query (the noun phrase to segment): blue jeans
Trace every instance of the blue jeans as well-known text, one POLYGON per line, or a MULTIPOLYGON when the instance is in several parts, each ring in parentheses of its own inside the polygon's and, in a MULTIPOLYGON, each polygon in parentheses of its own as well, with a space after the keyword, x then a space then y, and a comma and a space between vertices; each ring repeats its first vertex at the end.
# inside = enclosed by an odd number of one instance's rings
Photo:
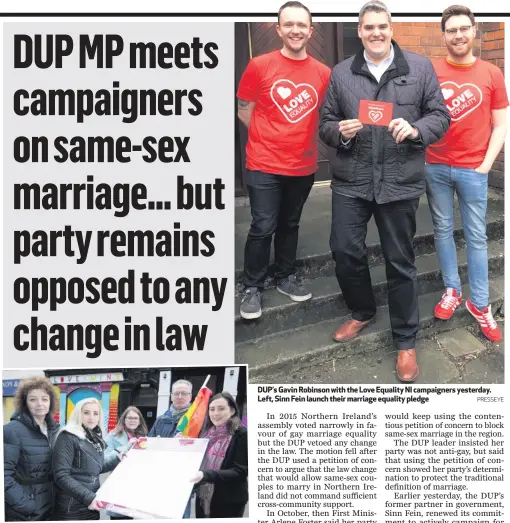
POLYGON ((488 190, 488 176, 477 172, 473 169, 452 167, 441 164, 426 164, 426 176, 428 201, 433 220, 435 245, 440 264, 445 287, 455 289, 461 293, 461 284, 458 271, 456 248, 453 236, 454 224, 454 192, 457 192, 464 234, 467 246, 467 255, 468 273, 471 290, 471 301, 479 309, 483 309, 488 305, 489 295, 487 241, 486 230, 486 217, 488 190))

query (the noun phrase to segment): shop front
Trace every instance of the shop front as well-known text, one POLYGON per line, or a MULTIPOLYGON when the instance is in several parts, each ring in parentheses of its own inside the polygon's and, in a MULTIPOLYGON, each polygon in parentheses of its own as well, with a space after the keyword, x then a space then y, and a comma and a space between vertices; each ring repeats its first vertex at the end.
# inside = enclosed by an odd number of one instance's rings
POLYGON ((120 414, 130 405, 136 406, 141 412, 150 430, 157 417, 169 408, 171 387, 174 382, 181 379, 189 380, 193 386, 193 400, 208 375, 210 376, 207 386, 215 393, 225 390, 229 392, 235 397, 243 416, 246 420, 246 367, 209 367, 144 369, 143 368, 103 369, 93 372, 85 370, 58 370, 45 372, 55 386, 57 392, 58 404, 55 418, 60 425, 64 425, 69 418, 77 402, 84 398, 91 397, 98 399, 102 405, 105 429, 110 432, 116 425, 120 414))

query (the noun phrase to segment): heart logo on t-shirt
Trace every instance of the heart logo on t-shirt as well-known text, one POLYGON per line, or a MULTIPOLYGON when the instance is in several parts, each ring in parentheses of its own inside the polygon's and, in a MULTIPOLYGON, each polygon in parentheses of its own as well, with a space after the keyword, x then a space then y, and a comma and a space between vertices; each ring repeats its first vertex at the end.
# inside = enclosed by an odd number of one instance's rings
POLYGON ((442 91, 446 101, 446 106, 449 111, 452 121, 457 121, 463 118, 479 107, 483 100, 482 90, 474 84, 470 83, 467 83, 460 85, 452 81, 446 81, 441 84, 442 91), (449 95, 446 99, 445 92, 449 95))
POLYGON ((383 113, 380 111, 370 111, 369 114, 370 119, 375 123, 383 117, 383 113))
POLYGON ((455 92, 451 89, 447 89, 443 88, 442 91, 443 96, 445 100, 448 100, 454 93, 455 92))
POLYGON ((309 84, 295 84, 289 80, 283 79, 275 82, 271 88, 270 94, 273 101, 284 116, 290 123, 295 123, 301 120, 313 111, 318 106, 318 94, 314 87, 309 84), (277 95, 275 97, 275 90, 277 95))
POLYGON ((281 98, 285 100, 286 99, 290 96, 292 92, 291 89, 281 86, 279 88, 278 86, 277 92, 281 98))

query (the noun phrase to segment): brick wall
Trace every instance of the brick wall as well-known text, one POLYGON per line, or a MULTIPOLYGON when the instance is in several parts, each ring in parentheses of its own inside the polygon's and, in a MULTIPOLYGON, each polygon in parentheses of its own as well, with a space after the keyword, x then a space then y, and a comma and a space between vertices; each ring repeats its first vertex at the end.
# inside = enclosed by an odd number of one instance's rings
MULTIPOLYGON (((504 71, 504 22, 483 22, 479 24, 479 31, 481 35, 482 46, 481 47, 481 58, 490 62, 499 67, 504 71)), ((490 176, 489 183, 497 187, 504 188, 504 151, 502 150, 494 164, 490 176)))
MULTIPOLYGON (((446 51, 441 31, 441 24, 438 22, 393 22, 394 38, 400 46, 407 50, 421 54, 430 57, 445 57, 446 51)), ((480 32, 478 32, 474 48, 474 54, 479 57, 482 45, 480 32)))
POLYGON ((501 68, 504 69, 504 22, 483 22, 478 24, 478 28, 482 43, 481 48, 481 58, 489 61, 501 68))
MULTIPOLYGON (((421 54, 431 58, 446 56, 446 50, 442 36, 440 22, 393 22, 394 38, 403 49, 421 54)), ((480 22, 478 26, 477 37, 474 44, 474 55, 492 63, 504 70, 504 22, 480 22)), ((495 162, 489 178, 489 184, 503 188, 504 172, 504 152, 502 151, 495 162)))

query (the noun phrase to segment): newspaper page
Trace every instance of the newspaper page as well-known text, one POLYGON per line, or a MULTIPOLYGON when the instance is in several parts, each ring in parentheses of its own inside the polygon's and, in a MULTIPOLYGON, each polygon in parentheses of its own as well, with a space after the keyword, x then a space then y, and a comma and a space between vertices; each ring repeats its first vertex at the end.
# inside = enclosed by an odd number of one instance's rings
POLYGON ((258 386, 257 408, 265 418, 257 423, 257 508, 259 521, 339 521, 392 521, 438 522, 443 521, 504 521, 506 484, 504 443, 506 431, 502 386, 360 386, 278 386, 258 386))
POLYGON ((510 12, 504 5, 388 2, 262 2, 237 4, 196 0, 184 3, 92 1, 85 5, 27 0, 0 8, 2 199, 2 394, 5 521, 240 518, 263 523, 505 523, 506 384, 504 367, 505 221, 504 183, 508 96, 506 23, 510 12), (146 443, 159 454, 141 450, 146 443))

